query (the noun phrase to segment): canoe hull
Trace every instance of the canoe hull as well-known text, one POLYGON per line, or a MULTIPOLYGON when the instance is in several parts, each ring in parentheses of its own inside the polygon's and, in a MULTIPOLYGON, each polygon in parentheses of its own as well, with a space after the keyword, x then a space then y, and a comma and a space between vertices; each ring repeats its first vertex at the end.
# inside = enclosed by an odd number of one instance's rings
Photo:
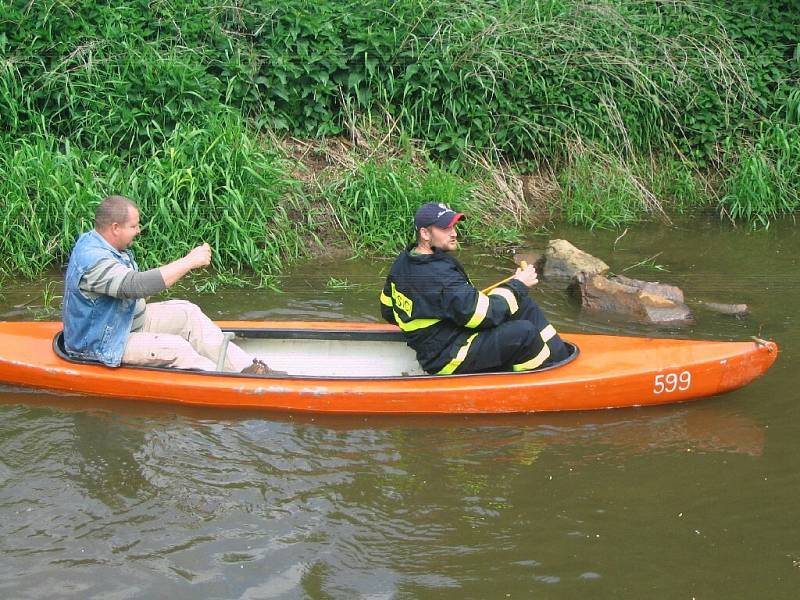
MULTIPOLYGON (((602 409, 681 402, 727 392, 743 386, 764 374, 778 357, 775 343, 678 340, 595 335, 566 334, 562 337, 580 347, 580 356, 564 366, 539 372, 446 376, 362 378, 356 377, 244 377, 235 375, 128 368, 111 369, 103 366, 71 363, 59 358, 52 348, 52 339, 62 326, 57 322, 0 322, 0 383, 73 393, 200 406, 311 412, 372 414, 379 413, 430 414, 518 413, 602 409)), ((292 322, 219 322, 224 329, 247 329, 395 333, 395 327, 366 323, 292 322)))

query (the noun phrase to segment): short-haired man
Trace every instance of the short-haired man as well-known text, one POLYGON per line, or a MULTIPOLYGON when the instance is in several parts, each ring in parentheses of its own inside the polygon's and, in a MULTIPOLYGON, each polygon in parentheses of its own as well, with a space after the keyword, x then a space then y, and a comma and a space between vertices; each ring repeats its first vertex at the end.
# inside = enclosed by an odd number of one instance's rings
POLYGON ((484 295, 472 285, 463 267, 451 254, 457 247, 456 223, 465 216, 442 204, 429 203, 421 206, 415 216, 416 242, 399 255, 390 270, 381 297, 381 313, 388 322, 399 325, 424 370, 432 374, 443 374, 530 370, 565 359, 569 354, 568 348, 528 294, 529 288, 539 282, 533 265, 518 269, 512 279, 484 295))
MULTIPOLYGON (((73 357, 99 361, 112 368, 122 364, 169 367, 214 371, 224 338, 220 329, 195 305, 187 301, 175 300, 147 304, 144 299, 170 287, 192 270, 210 265, 211 250, 208 244, 199 245, 177 261, 140 273, 129 247, 140 232, 139 211, 134 201, 122 196, 109 196, 100 203, 95 213, 95 228, 81 235, 71 253, 66 273, 63 312, 65 350, 73 357)), ((267 366, 230 342, 227 347, 224 370, 263 375, 269 371, 267 366)))

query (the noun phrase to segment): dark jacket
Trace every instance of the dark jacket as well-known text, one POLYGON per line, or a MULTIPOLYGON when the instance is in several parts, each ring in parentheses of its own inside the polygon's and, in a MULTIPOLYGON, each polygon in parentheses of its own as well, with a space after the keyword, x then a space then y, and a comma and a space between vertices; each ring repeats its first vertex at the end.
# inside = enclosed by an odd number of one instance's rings
POLYGON ((528 295, 528 287, 518 280, 512 280, 492 290, 488 295, 482 293, 472 285, 462 265, 448 253, 437 251, 433 254, 411 254, 412 245, 399 255, 391 268, 381 295, 381 312, 384 319, 400 326, 410 347, 416 351, 418 361, 427 372, 436 373, 453 358, 469 336, 480 330, 495 327, 507 320, 517 311, 519 301, 528 295))

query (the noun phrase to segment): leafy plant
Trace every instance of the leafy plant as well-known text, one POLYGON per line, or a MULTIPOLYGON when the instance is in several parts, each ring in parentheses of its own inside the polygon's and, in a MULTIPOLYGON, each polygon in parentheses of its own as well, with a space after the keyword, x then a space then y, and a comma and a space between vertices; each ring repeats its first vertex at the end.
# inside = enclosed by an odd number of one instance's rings
POLYGON ((102 197, 114 193, 130 196, 139 204, 143 226, 142 241, 137 243, 140 267, 155 266, 178 258, 200 243, 209 242, 215 250, 214 266, 222 273, 255 272, 265 282, 270 273, 280 270, 284 260, 298 255, 303 249, 297 225, 291 218, 300 206, 296 182, 288 175, 282 157, 262 145, 237 116, 221 115, 209 120, 204 128, 177 127, 162 147, 140 161, 130 164, 101 152, 88 152, 46 136, 30 136, 14 142, 0 142, 0 192, 8 209, 0 214, 0 268, 33 277, 56 260, 64 263, 77 236, 93 226, 93 209, 102 197))

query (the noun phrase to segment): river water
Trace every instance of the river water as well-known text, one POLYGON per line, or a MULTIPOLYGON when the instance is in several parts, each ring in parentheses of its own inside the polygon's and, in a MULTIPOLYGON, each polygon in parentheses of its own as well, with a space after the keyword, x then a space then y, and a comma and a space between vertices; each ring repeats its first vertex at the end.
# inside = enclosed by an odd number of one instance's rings
MULTIPOLYGON (((582 413, 491 417, 332 417, 194 410, 0 388, 0 598, 288 598, 435 599, 492 598, 797 598, 800 593, 800 453, 797 357, 800 341, 794 314, 800 304, 799 233, 791 221, 755 233, 703 216, 671 226, 641 224, 621 234, 557 227, 548 237, 563 237, 609 263, 615 273, 681 285, 695 311, 695 324, 682 330, 658 329, 584 315, 559 290, 542 282, 532 293, 560 330, 724 339, 771 338, 781 345, 778 361, 766 377, 735 393, 682 405, 582 413), (748 303, 752 314, 741 320, 707 313, 695 305, 698 300, 748 303)), ((388 261, 318 261, 297 265, 282 280, 282 293, 228 289, 191 298, 216 318, 377 320, 377 296, 388 261)), ((0 294, 0 320, 24 320, 57 316, 60 280, 57 274, 38 283, 6 281, 0 294)), ((508 274, 511 256, 465 250, 460 256, 477 284, 488 284, 508 274)), ((526 245, 541 249, 548 238, 533 236, 526 245)))

